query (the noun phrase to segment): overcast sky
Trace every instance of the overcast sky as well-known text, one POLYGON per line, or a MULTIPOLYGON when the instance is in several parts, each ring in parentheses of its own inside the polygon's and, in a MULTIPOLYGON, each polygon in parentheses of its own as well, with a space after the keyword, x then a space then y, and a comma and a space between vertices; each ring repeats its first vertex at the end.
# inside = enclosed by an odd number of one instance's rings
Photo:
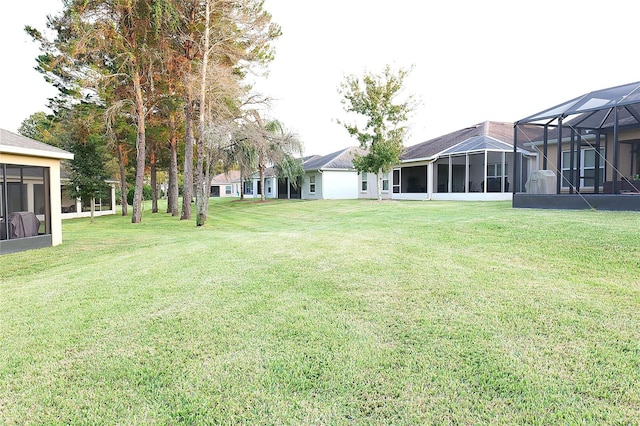
MULTIPOLYGON (((276 43, 276 58, 270 66, 269 76, 255 88, 273 99, 272 116, 283 122, 287 128, 298 133, 305 146, 305 154, 326 154, 357 143, 335 120, 346 119, 337 89, 347 74, 361 75, 366 70, 379 73, 387 63, 396 69, 414 67, 404 91, 421 101, 410 122, 409 145, 487 120, 512 122, 590 91, 640 81, 640 56, 637 25, 640 5, 636 0, 583 1, 575 0, 539 0, 535 2, 504 0, 425 2, 413 0, 326 0, 321 3, 289 0, 265 0, 265 7, 282 27, 283 35, 276 43)), ((15 132, 23 120, 36 111, 45 110, 47 98, 56 94, 33 68, 38 50, 23 30, 25 24, 44 29, 45 16, 60 9, 60 0, 23 0, 5 8, 0 17, 1 58, 0 77, 2 100, 0 107, 0 127, 15 132)))

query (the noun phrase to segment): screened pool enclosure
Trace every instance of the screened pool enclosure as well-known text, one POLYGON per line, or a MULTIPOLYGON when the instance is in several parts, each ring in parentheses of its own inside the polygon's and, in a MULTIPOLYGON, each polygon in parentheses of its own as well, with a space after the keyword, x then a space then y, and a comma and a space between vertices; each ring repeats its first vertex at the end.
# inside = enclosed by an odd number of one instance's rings
POLYGON ((566 208, 595 208, 609 210, 640 210, 640 81, 589 93, 515 122, 514 139, 514 152, 520 148, 535 150, 540 157, 539 168, 553 178, 551 183, 544 192, 514 188, 513 207, 566 208))

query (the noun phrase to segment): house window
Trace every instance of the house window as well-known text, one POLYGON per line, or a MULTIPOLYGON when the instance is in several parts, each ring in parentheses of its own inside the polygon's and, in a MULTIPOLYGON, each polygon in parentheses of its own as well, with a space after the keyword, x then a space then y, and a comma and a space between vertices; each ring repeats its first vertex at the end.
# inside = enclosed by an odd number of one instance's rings
POLYGON ((382 191, 384 192, 388 192, 389 190, 389 173, 384 173, 382 177, 382 191))
POLYGON ((394 169, 393 172, 393 193, 400 193, 400 169, 394 169))
MULTIPOLYGON (((575 170, 571 174, 571 160, 570 151, 563 151, 562 156, 562 188, 568 188, 571 186, 575 186, 578 181, 578 177, 580 178, 579 185, 581 187, 593 188, 595 184, 596 166, 596 149, 581 149, 578 158, 578 152, 574 152, 574 161, 573 165, 575 170), (580 164, 579 170, 576 169, 578 165, 578 159, 580 164)), ((604 173, 605 153, 604 148, 600 148, 598 186, 602 186, 604 179, 604 173)))
POLYGON ((253 188, 252 181, 245 181, 244 184, 244 194, 247 195, 252 195, 253 193, 253 188))
POLYGON ((361 192, 366 192, 368 187, 367 174, 366 172, 362 172, 361 175, 361 192))
POLYGON ((311 175, 310 177, 309 175, 309 192, 313 194, 316 190, 316 177, 315 175, 311 175))
POLYGON ((231 195, 232 193, 232 186, 230 185, 226 185, 225 188, 225 194, 227 195, 231 195))
MULTIPOLYGON (((503 176, 502 163, 498 163, 496 164, 488 164, 487 167, 487 177, 501 177, 503 176)), ((505 163, 505 169, 508 169, 508 167, 505 163)))

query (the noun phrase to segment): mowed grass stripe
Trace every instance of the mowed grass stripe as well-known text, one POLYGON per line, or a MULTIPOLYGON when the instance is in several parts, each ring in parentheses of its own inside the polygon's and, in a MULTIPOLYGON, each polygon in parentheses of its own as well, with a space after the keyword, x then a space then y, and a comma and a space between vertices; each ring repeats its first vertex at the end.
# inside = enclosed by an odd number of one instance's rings
POLYGON ((7 424, 405 424, 450 423, 538 424, 561 423, 612 424, 640 422, 640 256, 640 219, 636 212, 514 210, 506 203, 331 201, 237 202, 223 199, 211 201, 208 225, 198 229, 193 222, 145 211, 141 225, 119 216, 65 221, 63 246, 0 257, 0 334, 0 416, 7 424))

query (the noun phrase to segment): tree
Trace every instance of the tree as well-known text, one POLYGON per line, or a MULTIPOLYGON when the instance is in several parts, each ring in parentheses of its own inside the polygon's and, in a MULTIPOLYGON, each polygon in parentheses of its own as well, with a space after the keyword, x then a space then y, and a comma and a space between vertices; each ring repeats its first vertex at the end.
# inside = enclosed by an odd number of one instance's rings
POLYGON ((52 136, 51 135, 51 130, 54 125, 54 117, 48 115, 44 112, 37 112, 30 115, 27 119, 23 120, 18 130, 18 133, 26 137, 46 143, 51 143, 52 136))
POLYGON ((405 79, 411 70, 400 69, 394 74, 388 64, 380 76, 366 71, 362 79, 353 75, 347 76, 338 89, 343 98, 341 102, 346 112, 358 114, 360 119, 364 119, 364 124, 348 123, 338 120, 346 129, 350 135, 356 137, 362 148, 368 151, 366 155, 356 157, 353 163, 358 172, 376 173, 377 181, 377 198, 381 200, 382 174, 389 172, 392 166, 399 163, 399 157, 402 151, 407 128, 404 124, 415 107, 411 95, 401 102, 396 101, 397 96, 401 93, 405 79))
POLYGON ((239 116, 239 99, 247 92, 247 87, 243 86, 242 81, 246 74, 254 68, 266 65, 273 57, 273 50, 270 43, 281 34, 280 28, 271 22, 271 15, 263 9, 263 0, 249 0, 219 1, 203 0, 204 12, 203 26, 200 32, 200 39, 196 44, 201 53, 198 74, 197 106, 198 108, 196 184, 196 225, 201 226, 206 223, 207 217, 209 191, 207 177, 216 158, 217 143, 212 141, 226 140, 219 137, 234 119, 239 116), (216 136, 207 140, 207 134, 216 136))
POLYGON ((261 199, 263 202, 266 198, 265 183, 265 174, 266 168, 270 165, 278 167, 280 177, 288 177, 293 178, 292 174, 299 174, 299 170, 294 167, 293 155, 297 154, 302 155, 302 145, 296 135, 287 131, 279 120, 271 120, 263 123, 257 111, 254 115, 256 120, 257 129, 253 143, 257 154, 259 176, 260 174, 261 199))
POLYGON ((173 25, 173 0, 67 0, 62 14, 48 20, 48 26, 57 33, 55 42, 49 42, 35 29, 27 27, 27 32, 40 42, 45 53, 38 58, 39 68, 60 78, 49 80, 58 84, 61 91, 74 91, 79 87, 85 89, 89 87, 99 93, 111 79, 127 80, 131 89, 124 92, 135 108, 136 140, 136 175, 132 222, 137 223, 141 221, 142 194, 145 170, 146 148, 145 132, 147 115, 151 110, 149 102, 153 81, 153 70, 158 56, 160 36, 168 32, 162 30, 173 25))
MULTIPOLYGON (((88 200, 90 204, 91 220, 93 224, 95 211, 95 199, 103 197, 111 189, 105 182, 107 175, 105 168, 106 159, 105 152, 106 141, 104 139, 104 122, 102 109, 93 104, 80 103, 68 111, 61 123, 65 124, 58 127, 57 136, 65 148, 74 154, 74 158, 69 161, 70 169, 70 181, 68 188, 72 196, 84 200, 88 200)), ((62 115, 62 111, 58 111, 58 116, 62 115)))

